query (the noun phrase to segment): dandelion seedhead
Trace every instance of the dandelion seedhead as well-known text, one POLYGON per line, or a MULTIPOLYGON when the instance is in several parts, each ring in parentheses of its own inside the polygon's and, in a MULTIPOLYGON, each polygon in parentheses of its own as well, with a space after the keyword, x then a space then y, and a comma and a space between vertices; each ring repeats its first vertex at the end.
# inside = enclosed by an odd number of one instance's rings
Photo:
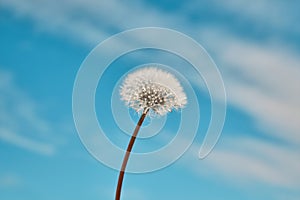
POLYGON ((144 110, 148 110, 152 113, 161 116, 175 109, 183 108, 187 102, 186 94, 184 92, 182 87, 179 82, 175 77, 175 76, 166 71, 159 69, 155 67, 144 67, 146 68, 139 69, 127 75, 121 87, 120 93, 121 99, 125 101, 126 105, 132 108, 137 112, 143 112, 144 110))

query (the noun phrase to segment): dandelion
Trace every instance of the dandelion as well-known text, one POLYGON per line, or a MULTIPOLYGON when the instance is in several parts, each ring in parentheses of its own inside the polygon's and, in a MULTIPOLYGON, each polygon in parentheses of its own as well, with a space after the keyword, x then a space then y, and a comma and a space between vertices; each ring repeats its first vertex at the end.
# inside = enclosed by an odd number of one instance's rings
POLYGON ((141 111, 150 110, 151 114, 156 114, 161 116, 166 114, 173 109, 178 109, 183 107, 186 103, 186 96, 184 92, 182 87, 177 79, 171 74, 167 72, 157 68, 153 67, 148 67, 136 71, 128 75, 125 79, 120 92, 121 98, 126 104, 128 106, 140 113, 141 111))
POLYGON ((142 124, 148 112, 150 116, 162 116, 173 110, 177 110, 184 107, 187 102, 186 94, 185 94, 181 85, 174 75, 166 71, 159 69, 155 67, 146 67, 141 69, 140 69, 133 72, 126 77, 121 87, 120 92, 121 98, 129 108, 130 107, 137 112, 141 114, 141 116, 135 128, 134 132, 128 145, 127 149, 122 165, 119 176, 115 199, 115 200, 119 200, 121 195, 121 190, 125 171, 128 160, 137 135, 142 124))

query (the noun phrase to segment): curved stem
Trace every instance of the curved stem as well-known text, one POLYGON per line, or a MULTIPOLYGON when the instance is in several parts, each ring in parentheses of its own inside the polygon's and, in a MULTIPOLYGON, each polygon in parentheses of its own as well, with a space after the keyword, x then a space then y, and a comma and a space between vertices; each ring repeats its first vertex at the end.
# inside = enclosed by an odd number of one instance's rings
POLYGON ((117 187, 116 191, 115 200, 120 200, 122 185, 125 171, 128 161, 131 151, 135 141, 136 137, 143 122, 149 110, 150 109, 146 108, 143 113, 138 122, 136 126, 127 148, 126 154, 125 154, 122 165, 119 175, 117 187))

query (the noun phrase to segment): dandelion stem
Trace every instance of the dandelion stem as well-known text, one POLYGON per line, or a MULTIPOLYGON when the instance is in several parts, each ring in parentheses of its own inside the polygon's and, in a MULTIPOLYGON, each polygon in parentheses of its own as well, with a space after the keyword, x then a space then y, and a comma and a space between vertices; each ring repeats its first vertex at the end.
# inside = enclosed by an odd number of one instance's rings
POLYGON ((118 182, 116 191, 115 200, 120 200, 122 185, 125 172, 126 167, 128 162, 129 157, 135 141, 136 137, 143 122, 149 110, 149 108, 145 108, 143 113, 140 118, 136 126, 127 148, 127 150, 123 160, 122 166, 120 171, 119 174, 118 182))

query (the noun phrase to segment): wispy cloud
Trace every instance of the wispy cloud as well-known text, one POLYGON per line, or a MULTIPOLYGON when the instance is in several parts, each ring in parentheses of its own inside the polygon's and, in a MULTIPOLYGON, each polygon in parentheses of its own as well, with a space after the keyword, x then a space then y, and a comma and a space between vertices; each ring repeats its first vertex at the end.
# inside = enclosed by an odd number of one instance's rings
POLYGON ((221 69, 223 74, 224 79, 229 102, 231 105, 235 106, 249 114, 255 119, 259 127, 264 129, 266 133, 294 144, 300 144, 300 137, 299 133, 300 129, 299 121, 300 117, 300 98, 299 89, 300 81, 298 77, 300 76, 300 64, 299 53, 292 50, 281 44, 274 45, 270 44, 263 44, 242 40, 242 38, 234 37, 223 32, 219 31, 227 40, 219 39, 221 35, 211 34, 208 39, 212 42, 214 51, 218 55, 218 59, 223 65, 221 69))
POLYGON ((52 155, 55 151, 55 144, 46 141, 47 135, 50 129, 50 124, 40 116, 37 111, 35 102, 30 98, 18 87, 14 81, 12 74, 6 71, 0 70, 0 140, 19 147, 45 155, 52 155))
POLYGON ((299 150, 293 148, 291 149, 284 146, 261 140, 250 137, 239 137, 235 138, 227 137, 222 143, 222 145, 217 147, 208 157, 203 160, 196 160, 195 158, 198 152, 198 145, 193 145, 186 157, 189 161, 185 162, 187 167, 193 170, 201 176, 209 176, 213 174, 217 175, 218 179, 225 179, 233 184, 240 185, 241 182, 246 187, 253 186, 259 184, 267 184, 271 187, 289 189, 292 191, 297 191, 300 186, 300 178, 299 169, 300 165, 299 150))
POLYGON ((164 26, 172 22, 170 17, 166 15, 164 17, 154 9, 150 7, 145 8, 143 4, 137 2, 134 4, 123 1, 111 0, 98 1, 94 0, 85 1, 79 0, 66 0, 58 4, 52 1, 44 0, 37 2, 33 0, 22 2, 15 0, 9 1, 5 0, 1 2, 2 6, 13 11, 17 17, 28 18, 34 20, 40 30, 47 31, 60 35, 71 36, 75 40, 80 43, 96 45, 96 44, 110 36, 112 32, 118 33, 117 32, 131 28, 142 26, 164 26), (130 19, 131 23, 124 23, 124 18, 130 19))
MULTIPOLYGON (((271 140, 265 140, 250 133, 239 133, 240 137, 232 138, 230 136, 222 137, 222 142, 223 146, 216 148, 208 158, 201 162, 209 169, 206 173, 218 173, 223 177, 236 183, 247 183, 246 185, 259 183, 268 185, 275 188, 283 188, 297 191, 300 186, 298 169, 300 166, 300 151, 299 147, 300 141, 300 137, 299 133, 300 129, 299 123, 300 115, 300 100, 299 87, 300 65, 299 52, 289 48, 282 42, 274 43, 263 43, 255 41, 248 41, 225 30, 217 29, 213 29, 202 35, 210 45, 210 51, 216 55, 217 59, 217 63, 221 63, 220 69, 222 73, 225 84, 229 105, 237 108, 252 117, 261 136, 265 134, 277 141, 271 140)), ((282 195, 286 198, 291 199, 297 198, 299 193, 290 192, 289 197, 282 195)), ((203 167, 200 160, 199 167, 196 171, 201 172, 203 167)), ((198 166, 195 162, 192 166, 198 166)), ((284 191, 278 190, 280 194, 284 191)), ((277 197, 273 199, 282 199, 277 197)))
POLYGON ((225 2, 215 1, 213 2, 219 5, 220 9, 224 12, 230 13, 244 19, 244 22, 248 22, 250 21, 252 25, 257 26, 261 29, 269 29, 276 32, 280 31, 292 33, 299 33, 300 30, 299 27, 293 25, 298 21, 300 15, 297 9, 299 6, 299 2, 290 2, 278 0, 255 0, 250 2, 241 0, 230 0, 225 2))
POLYGON ((45 155, 52 155, 55 153, 55 149, 54 145, 43 142, 37 141, 32 139, 28 137, 24 137, 22 133, 18 134, 14 132, 0 128, 0 140, 25 149, 28 150, 45 155))

